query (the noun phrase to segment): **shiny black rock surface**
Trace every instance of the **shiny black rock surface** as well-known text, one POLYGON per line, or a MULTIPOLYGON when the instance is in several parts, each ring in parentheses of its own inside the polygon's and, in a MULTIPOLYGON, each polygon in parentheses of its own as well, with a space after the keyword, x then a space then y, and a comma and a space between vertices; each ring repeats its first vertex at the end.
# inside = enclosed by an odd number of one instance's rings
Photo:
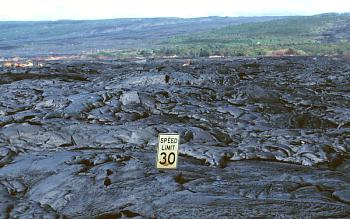
POLYGON ((350 213, 350 61, 344 58, 324 57, 279 57, 281 58, 201 59, 189 61, 180 59, 94 62, 83 61, 47 62, 42 68, 0 68, 0 218, 124 218, 244 218, 249 217, 278 218, 347 218, 350 213), (158 133, 180 132, 181 140, 178 169, 169 171, 157 170, 155 166, 158 133))

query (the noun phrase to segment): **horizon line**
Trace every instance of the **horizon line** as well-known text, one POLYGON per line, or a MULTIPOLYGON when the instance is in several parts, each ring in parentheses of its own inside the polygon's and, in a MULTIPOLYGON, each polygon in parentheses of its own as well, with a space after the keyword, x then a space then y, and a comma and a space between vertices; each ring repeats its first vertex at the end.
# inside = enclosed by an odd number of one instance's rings
POLYGON ((66 18, 60 19, 53 19, 31 20, 1 20, 0 18, 0 22, 49 22, 70 21, 97 21, 108 20, 129 19, 180 19, 190 19, 211 18, 239 18, 260 17, 310 17, 320 15, 335 14, 339 15, 350 14, 350 10, 349 12, 328 12, 324 13, 308 14, 295 14, 275 15, 271 14, 270 16, 269 14, 263 15, 252 15, 230 16, 212 15, 206 16, 186 17, 176 16, 172 16, 166 17, 166 16, 144 17, 120 17, 110 18, 80 19, 73 19, 69 18, 65 19, 66 18))

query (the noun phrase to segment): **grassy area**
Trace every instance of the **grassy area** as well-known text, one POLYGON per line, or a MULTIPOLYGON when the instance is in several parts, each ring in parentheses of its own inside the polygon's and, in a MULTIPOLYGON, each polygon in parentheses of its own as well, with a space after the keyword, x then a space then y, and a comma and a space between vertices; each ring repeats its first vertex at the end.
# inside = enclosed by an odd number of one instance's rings
POLYGON ((230 26, 214 31, 183 36, 176 36, 167 41, 163 42, 162 47, 155 52, 159 55, 174 55, 196 57, 215 55, 228 56, 248 56, 271 55, 339 55, 349 53, 350 49, 350 44, 348 40, 350 39, 350 14, 324 14, 308 17, 296 17, 259 23, 252 23, 235 26, 230 26))
POLYGON ((102 51, 95 54, 89 55, 89 57, 94 58, 108 59, 109 58, 118 58, 122 59, 127 58, 146 57, 156 56, 155 55, 154 50, 150 49, 128 49, 130 50, 125 50, 107 51, 102 51))
POLYGON ((69 21, 11 22, 0 22, 0 51, 4 57, 50 54, 89 54, 94 53, 91 58, 112 58, 155 57, 163 56, 204 57, 215 55, 220 56, 258 56, 281 55, 335 55, 350 54, 350 13, 342 14, 332 13, 313 16, 279 17, 241 17, 235 18, 217 17, 186 19, 173 18, 122 19, 87 21, 69 21))

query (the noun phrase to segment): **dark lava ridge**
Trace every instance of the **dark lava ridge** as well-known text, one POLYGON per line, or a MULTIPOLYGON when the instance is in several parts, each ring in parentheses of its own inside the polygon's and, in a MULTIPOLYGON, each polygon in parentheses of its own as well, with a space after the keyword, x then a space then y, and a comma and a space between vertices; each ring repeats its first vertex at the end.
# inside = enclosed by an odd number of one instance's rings
POLYGON ((331 57, 287 57, 283 58, 203 59, 193 60, 189 66, 183 59, 97 62, 46 62, 44 68, 13 69, 0 67, 0 216, 6 218, 98 218, 115 217, 155 218, 182 217, 190 218, 301 217, 305 218, 330 217, 346 218, 350 213, 350 65, 349 60, 331 57), (155 168, 157 137, 161 132, 176 132, 182 134, 178 170, 160 171, 155 168))

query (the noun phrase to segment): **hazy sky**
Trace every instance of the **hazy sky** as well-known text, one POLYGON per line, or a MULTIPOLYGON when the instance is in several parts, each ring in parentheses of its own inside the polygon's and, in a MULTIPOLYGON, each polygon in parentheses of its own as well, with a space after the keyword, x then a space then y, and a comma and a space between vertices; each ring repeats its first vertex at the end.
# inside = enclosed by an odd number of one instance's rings
POLYGON ((98 19, 128 17, 190 17, 213 16, 241 16, 264 15, 309 15, 328 12, 350 12, 350 0, 0 0, 0 20, 46 20, 69 19, 98 19))

